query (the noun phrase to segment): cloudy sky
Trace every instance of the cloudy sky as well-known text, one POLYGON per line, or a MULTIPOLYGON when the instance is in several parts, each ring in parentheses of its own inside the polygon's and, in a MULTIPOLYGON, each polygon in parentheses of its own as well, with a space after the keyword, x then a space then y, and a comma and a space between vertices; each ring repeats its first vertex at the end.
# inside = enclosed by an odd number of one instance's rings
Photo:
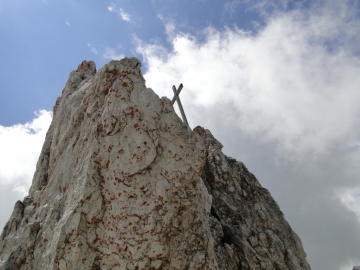
POLYGON ((200 125, 208 128, 223 143, 226 154, 244 162, 275 198, 289 223, 302 240, 313 270, 351 270, 354 265, 360 265, 360 23, 360 1, 353 0, 237 0, 229 1, 199 0, 115 0, 111 1, 81 0, 0 0, 0 227, 4 226, 10 215, 15 201, 22 198, 27 194, 40 150, 51 119, 51 111, 56 99, 60 95, 70 73, 84 60, 94 60, 98 69, 111 59, 136 56, 143 62, 142 70, 148 86, 161 96, 172 97, 171 85, 184 83, 181 99, 191 128, 200 125))

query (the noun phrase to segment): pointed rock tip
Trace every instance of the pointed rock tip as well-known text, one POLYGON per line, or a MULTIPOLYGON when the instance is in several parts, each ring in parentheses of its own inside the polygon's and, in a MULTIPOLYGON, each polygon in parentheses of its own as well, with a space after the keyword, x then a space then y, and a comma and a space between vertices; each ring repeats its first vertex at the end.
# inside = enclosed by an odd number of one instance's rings
POLYGON ((199 135, 203 140, 207 148, 209 148, 210 145, 212 147, 210 148, 222 149, 223 147, 223 145, 212 135, 211 131, 200 126, 198 126, 193 129, 193 132, 199 135))
POLYGON ((104 67, 106 71, 111 71, 120 67, 120 66, 125 67, 131 69, 136 69, 141 70, 141 61, 138 59, 134 57, 128 58, 126 57, 120 60, 112 60, 105 65, 104 67))
POLYGON ((96 66, 94 61, 89 61, 83 60, 81 64, 80 63, 76 71, 85 74, 94 75, 96 72, 96 66))

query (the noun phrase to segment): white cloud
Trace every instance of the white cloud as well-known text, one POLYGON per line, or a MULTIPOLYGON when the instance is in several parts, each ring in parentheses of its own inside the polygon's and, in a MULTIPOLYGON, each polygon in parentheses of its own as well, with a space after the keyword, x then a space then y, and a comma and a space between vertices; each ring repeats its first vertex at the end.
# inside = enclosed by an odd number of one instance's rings
POLYGON ((24 195, 24 191, 28 189, 30 186, 37 162, 45 137, 47 131, 52 119, 52 112, 41 110, 35 113, 36 117, 30 122, 23 124, 18 124, 8 127, 0 126, 0 162, 1 166, 0 175, 0 185, 13 185, 15 190, 20 194, 24 195))
POLYGON ((243 132, 251 136, 257 136, 264 141, 276 141, 282 154, 299 155, 305 153, 315 156, 324 153, 334 144, 341 144, 358 139, 360 135, 359 125, 360 105, 360 60, 351 44, 360 36, 359 20, 352 15, 351 7, 333 3, 305 11, 301 10, 285 13, 279 13, 270 18, 267 25, 256 34, 248 33, 238 29, 220 31, 210 28, 205 31, 205 41, 200 41, 191 35, 177 34, 172 40, 173 48, 170 52, 158 45, 139 43, 137 49, 143 56, 149 70, 145 75, 148 86, 156 90, 161 95, 171 96, 171 86, 182 82, 185 87, 181 95, 184 103, 191 107, 211 107, 221 104, 230 108, 228 117, 231 124, 237 124, 243 132), (334 16, 340 8, 342 13, 334 16))
POLYGON ((0 228, 4 227, 12 212, 14 203, 18 200, 22 200, 28 193, 36 166, 45 137, 47 131, 52 119, 52 112, 43 110, 35 112, 35 118, 30 122, 23 124, 18 124, 8 127, 0 126, 0 162, 1 166, 0 171, 0 228))
POLYGON ((115 49, 107 47, 106 46, 103 56, 106 59, 112 59, 119 60, 125 57, 124 54, 118 53, 115 49))
POLYGON ((165 28, 165 32, 167 36, 167 40, 170 42, 172 42, 173 39, 176 38, 177 32, 175 24, 175 21, 171 18, 164 17, 161 13, 158 13, 157 16, 162 22, 164 24, 165 28))
POLYGON ((353 188, 347 188, 341 192, 339 192, 338 198, 340 199, 341 203, 342 203, 350 210, 354 212, 357 216, 360 223, 360 185, 359 187, 353 188))
POLYGON ((111 3, 111 5, 107 7, 110 12, 114 11, 114 7, 115 7, 113 3, 111 3))
POLYGON ((224 12, 226 12, 230 14, 231 17, 235 12, 237 8, 242 2, 243 1, 237 0, 233 0, 231 1, 226 1, 224 5, 224 12))
POLYGON ((130 20, 130 15, 127 13, 121 8, 117 9, 117 7, 112 3, 107 7, 110 12, 116 12, 120 15, 121 19, 127 22, 130 22, 131 18, 130 20))
POLYGON ((123 20, 129 22, 130 20, 130 15, 126 13, 120 8, 119 13, 122 19, 123 20))

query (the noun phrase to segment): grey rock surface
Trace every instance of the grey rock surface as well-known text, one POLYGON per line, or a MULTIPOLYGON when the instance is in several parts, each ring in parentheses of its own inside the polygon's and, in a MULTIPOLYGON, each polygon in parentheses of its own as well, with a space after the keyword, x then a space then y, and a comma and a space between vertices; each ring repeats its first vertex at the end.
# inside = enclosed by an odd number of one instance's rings
POLYGON ((354 266, 352 270, 360 270, 360 266, 354 266))
POLYGON ((267 189, 263 188, 253 174, 249 172, 244 164, 226 156, 222 152, 222 144, 215 139, 210 131, 198 126, 193 131, 202 137, 206 150, 206 162, 202 174, 202 178, 209 192, 212 196, 212 206, 209 221, 212 234, 215 241, 215 251, 219 269, 262 269, 266 270, 279 269, 310 269, 300 238, 293 231, 285 219, 283 214, 267 189))
POLYGON ((16 203, 13 212, 0 237, 0 270, 57 269, 114 269, 118 270, 133 269, 310 269, 300 240, 287 223, 275 201, 243 164, 223 155, 220 144, 209 131, 199 127, 192 131, 177 116, 169 99, 164 97, 160 99, 150 88, 146 88, 140 69, 141 63, 135 58, 126 58, 119 61, 111 61, 97 72, 93 61, 83 61, 76 71, 72 72, 61 96, 56 101, 53 120, 47 134, 28 196, 16 203))

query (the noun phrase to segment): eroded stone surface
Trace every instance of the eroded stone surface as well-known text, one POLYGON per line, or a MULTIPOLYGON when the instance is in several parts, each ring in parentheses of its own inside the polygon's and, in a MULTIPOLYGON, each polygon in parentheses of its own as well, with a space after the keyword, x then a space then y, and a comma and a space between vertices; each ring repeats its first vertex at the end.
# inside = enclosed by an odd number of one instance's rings
POLYGON ((266 270, 291 269, 310 269, 300 239, 285 220, 283 214, 267 189, 263 188, 254 175, 249 172, 243 163, 224 155, 221 150, 223 146, 213 136, 210 131, 198 126, 193 131, 201 136, 207 151, 206 163, 203 170, 202 177, 207 188, 212 197, 212 207, 209 221, 212 234, 215 241, 215 251, 218 264, 223 267, 219 269, 262 269, 266 270))
POLYGON ((133 269, 309 269, 300 240, 284 219, 276 203, 243 164, 225 156, 221 151, 222 146, 209 132, 199 127, 193 132, 177 116, 169 99, 158 97, 150 88, 146 88, 140 69, 140 62, 134 58, 126 58, 120 61, 112 61, 96 72, 95 63, 85 61, 80 64, 77 70, 72 72, 61 96, 56 101, 54 108, 54 118, 47 134, 28 196, 15 204, 14 210, 0 237, 0 270, 64 269, 114 269, 118 270, 133 269))

